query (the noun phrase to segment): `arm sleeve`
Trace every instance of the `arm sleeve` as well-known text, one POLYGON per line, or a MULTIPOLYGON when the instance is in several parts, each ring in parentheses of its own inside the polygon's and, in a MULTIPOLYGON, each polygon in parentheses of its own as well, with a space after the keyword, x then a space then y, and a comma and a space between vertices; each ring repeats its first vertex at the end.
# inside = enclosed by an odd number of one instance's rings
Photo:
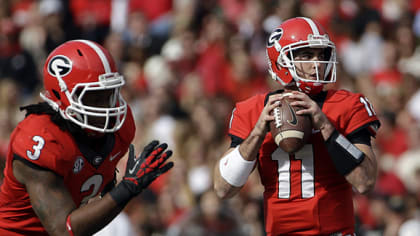
POLYGON ((351 143, 356 144, 364 144, 370 146, 371 146, 371 139, 372 135, 367 128, 363 128, 358 130, 348 135, 347 138, 351 143))

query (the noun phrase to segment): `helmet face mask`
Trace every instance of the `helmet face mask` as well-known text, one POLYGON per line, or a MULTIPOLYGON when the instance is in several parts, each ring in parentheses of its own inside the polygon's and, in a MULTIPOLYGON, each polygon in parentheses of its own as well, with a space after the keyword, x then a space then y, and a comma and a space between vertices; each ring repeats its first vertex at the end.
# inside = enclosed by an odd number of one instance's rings
POLYGON ((290 62, 292 66, 289 70, 293 77, 294 77, 299 89, 310 94, 318 93, 322 89, 324 84, 329 83, 334 83, 336 79, 335 76, 330 76, 336 73, 331 73, 331 69, 335 70, 335 66, 331 66, 331 48, 323 48, 299 47, 289 52, 291 58, 290 62))
POLYGON ((70 120, 82 127, 85 128, 100 132, 112 132, 119 129, 122 124, 126 114, 126 103, 120 95, 120 88, 124 85, 124 81, 121 75, 116 73, 109 79, 111 80, 104 83, 100 80, 99 82, 85 83, 77 84, 73 89, 71 95, 70 105, 66 108, 65 113, 70 120))
POLYGON ((294 84, 302 91, 308 94, 315 94, 321 92, 325 83, 334 83, 336 80, 336 49, 334 43, 330 41, 328 35, 324 29, 317 23, 307 18, 302 17, 298 18, 293 18, 284 22, 276 29, 271 33, 267 46, 267 54, 269 65, 269 72, 272 78, 280 83, 284 86, 289 86, 294 84), (323 48, 321 59, 317 58, 297 59, 296 56, 299 51, 319 50, 323 48), (314 67, 316 73, 298 70, 300 64, 301 68, 314 67), (303 76, 306 74, 311 74, 308 76, 303 76), (302 64, 308 65, 302 67, 302 64))
POLYGON ((45 92, 41 93, 41 97, 51 105, 55 110, 59 111, 62 117, 74 123, 84 129, 101 133, 115 132, 120 129, 124 122, 126 117, 127 107, 126 103, 120 94, 120 89, 125 83, 123 76, 119 74, 116 70, 115 64, 110 55, 106 50, 99 45, 93 42, 85 40, 76 40, 65 43, 56 49, 49 55, 44 68, 44 82, 45 92))

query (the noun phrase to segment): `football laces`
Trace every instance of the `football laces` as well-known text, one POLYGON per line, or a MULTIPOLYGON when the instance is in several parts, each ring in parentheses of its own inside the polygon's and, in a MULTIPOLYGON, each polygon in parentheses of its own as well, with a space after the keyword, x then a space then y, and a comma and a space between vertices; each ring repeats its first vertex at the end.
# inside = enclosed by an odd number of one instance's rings
POLYGON ((280 109, 279 107, 275 107, 273 110, 273 113, 275 125, 276 128, 280 128, 282 126, 282 122, 280 109))

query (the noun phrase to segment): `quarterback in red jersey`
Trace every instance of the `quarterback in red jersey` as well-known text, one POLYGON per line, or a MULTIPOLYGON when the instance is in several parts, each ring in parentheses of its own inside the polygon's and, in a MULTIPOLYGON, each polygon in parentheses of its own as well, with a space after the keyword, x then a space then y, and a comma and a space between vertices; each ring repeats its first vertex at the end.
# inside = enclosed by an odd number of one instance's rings
POLYGON ((221 198, 229 198, 238 193, 255 167, 258 171, 264 188, 264 202, 265 228, 267 235, 354 235, 355 229, 352 196, 352 187, 362 194, 372 190, 376 180, 377 163, 371 147, 371 137, 375 137, 376 131, 380 124, 373 108, 368 99, 363 95, 343 90, 324 90, 324 84, 336 82, 336 52, 334 44, 320 24, 308 18, 299 17, 287 20, 272 32, 267 42, 267 54, 269 62, 269 72, 272 78, 282 84, 284 90, 254 96, 237 104, 232 114, 229 131, 232 140, 230 148, 221 158, 215 168, 214 189, 221 198), (311 137, 300 151, 290 154, 283 151, 275 144, 267 124, 275 118, 269 114, 282 98, 284 91, 292 94, 288 97, 294 100, 290 105, 302 107, 297 113, 311 115, 313 129, 311 137))
POLYGON ((62 44, 49 55, 44 66, 44 91, 40 96, 45 102, 31 105, 21 108, 26 111, 26 118, 16 127, 11 136, 0 194, 0 235, 91 235, 105 226, 121 211, 131 198, 137 195, 161 174, 166 172, 173 166, 173 162, 165 163, 172 153, 165 144, 154 141, 146 146, 140 156, 136 157, 131 143, 135 133, 135 126, 131 110, 120 94, 120 89, 125 83, 123 78, 116 70, 115 64, 109 53, 101 46, 96 43, 85 40, 74 40, 62 44), (130 149, 125 174, 120 183, 115 186, 115 170, 118 162, 126 153, 130 149))

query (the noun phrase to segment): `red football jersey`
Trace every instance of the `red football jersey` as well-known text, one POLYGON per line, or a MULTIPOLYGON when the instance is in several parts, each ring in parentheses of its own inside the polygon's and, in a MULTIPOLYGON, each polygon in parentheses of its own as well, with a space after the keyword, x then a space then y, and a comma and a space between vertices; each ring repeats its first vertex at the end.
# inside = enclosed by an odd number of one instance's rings
MULTIPOLYGON (((314 130, 310 140, 301 150, 293 155, 284 152, 275 144, 270 132, 266 136, 260 148, 257 162, 261 181, 264 187, 264 203, 266 231, 268 235, 320 235, 340 232, 344 235, 354 233, 354 218, 352 198, 352 186, 337 171, 329 155, 319 130, 314 130)), ((341 134, 348 135, 362 128, 368 128, 374 137, 376 133, 373 126, 379 122, 370 103, 363 95, 353 93, 343 90, 331 90, 326 93, 322 106, 322 110, 341 134)), ((233 112, 230 127, 229 134, 245 140, 255 125, 264 107, 264 101, 267 94, 260 94, 237 104, 233 112)))
POLYGON ((29 196, 24 186, 15 179, 12 168, 13 155, 15 154, 42 168, 48 169, 63 177, 65 184, 72 196, 73 200, 77 206, 87 202, 90 198, 95 196, 103 190, 106 184, 113 180, 116 166, 118 162, 126 153, 135 133, 135 126, 131 110, 128 109, 127 116, 122 128, 107 139, 104 149, 109 149, 103 153, 95 153, 90 149, 82 152, 80 146, 69 132, 62 131, 57 125, 52 122, 49 115, 30 115, 17 125, 11 136, 4 173, 4 178, 0 193, 0 235, 48 235, 32 208, 29 196), (96 167, 88 161, 84 155, 89 155, 100 164, 101 158, 103 162, 96 167))

